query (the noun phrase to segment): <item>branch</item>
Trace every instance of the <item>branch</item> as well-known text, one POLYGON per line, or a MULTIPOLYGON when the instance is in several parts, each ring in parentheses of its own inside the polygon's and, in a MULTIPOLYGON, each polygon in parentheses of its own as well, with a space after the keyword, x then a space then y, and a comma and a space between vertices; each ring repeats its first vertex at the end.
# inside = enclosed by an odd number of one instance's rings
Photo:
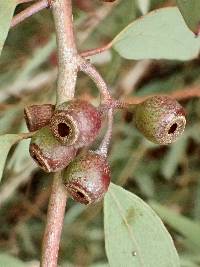
POLYGON ((111 107, 108 112, 108 127, 105 135, 97 151, 96 152, 101 155, 105 155, 103 156, 107 157, 108 151, 109 146, 112 135, 113 121, 113 110, 111 107))
POLYGON ((43 9, 48 7, 48 1, 46 0, 41 0, 41 1, 34 4, 29 7, 13 17, 11 24, 11 28, 16 26, 18 24, 25 20, 25 19, 42 10, 43 10, 43 9))
POLYGON ((93 49, 87 50, 80 53, 80 56, 85 57, 89 57, 94 55, 99 54, 110 49, 112 47, 112 43, 111 42, 107 44, 101 47, 100 47, 93 49))
POLYGON ((170 94, 168 94, 172 96, 170 97, 176 98, 178 100, 183 100, 195 97, 200 97, 200 87, 198 84, 197 86, 189 87, 185 88, 181 90, 174 91, 170 94))
POLYGON ((77 76, 78 67, 77 66, 77 51, 74 38, 72 16, 72 9, 71 0, 54 0, 52 3, 52 7, 55 25, 56 31, 57 42, 58 50, 58 67, 59 69, 57 87, 57 105, 58 105, 73 98, 74 96, 75 87, 77 76))
POLYGON ((21 4, 28 3, 33 1, 35 0, 18 0, 17 3, 17 4, 21 4))
MULTIPOLYGON (((74 38, 72 18, 72 5, 71 0, 55 0, 51 3, 56 31, 57 42, 58 52, 58 70, 57 93, 57 105, 58 105, 65 101, 73 99, 74 95, 77 75, 78 68, 77 67, 77 51, 74 38)), ((54 177, 52 188, 52 192, 50 198, 48 211, 47 218, 47 222, 44 235, 42 249, 41 263, 40 267, 57 267, 57 263, 60 239, 65 211, 67 196, 66 192, 62 183, 61 173, 57 173, 54 177)))
MULTIPOLYGON (((200 97, 200 86, 198 85, 194 85, 192 86, 183 88, 172 92, 166 93, 164 94, 166 95, 167 95, 178 100, 185 100, 196 97, 200 97)), ((125 98, 124 103, 126 103, 126 105, 131 104, 138 104, 145 100, 145 99, 154 95, 157 95, 162 94, 164 93, 159 93, 155 94, 151 94, 146 96, 136 97, 138 96, 129 97, 125 98)))
POLYGON ((25 133, 21 133, 18 135, 20 135, 22 139, 28 139, 32 137, 36 132, 29 132, 25 133))
MULTIPOLYGON (((142 102, 148 98, 155 95, 159 95, 163 94, 161 91, 160 93, 145 95, 147 96, 134 96, 126 97, 122 100, 116 100, 112 98, 109 99, 102 104, 99 108, 102 113, 106 113, 109 109, 125 109, 129 108, 129 105, 136 105, 142 102)), ((167 95, 177 100, 188 100, 192 98, 199 98, 200 96, 200 87, 197 83, 196 86, 194 83, 194 85, 186 87, 183 88, 172 92, 165 93, 165 95, 167 95)))
POLYGON ((21 184, 24 184, 29 181, 32 176, 32 172, 35 171, 35 167, 32 163, 32 161, 30 161, 26 164, 24 164, 24 168, 19 173, 15 174, 11 174, 11 175, 1 187, 0 190, 0 208, 2 208, 4 204, 5 203, 10 200, 10 199, 21 184))
POLYGON ((80 57, 79 60, 79 66, 80 70, 89 76, 94 82, 99 90, 101 94, 102 101, 104 102, 108 102, 111 98, 107 85, 102 77, 93 65, 88 61, 80 57))
POLYGON ((45 230, 43 239, 42 252, 41 267, 57 267, 57 261, 61 234, 65 211, 66 203, 67 199, 67 195, 62 182, 62 178, 60 173, 56 173, 53 180, 52 189, 49 202, 47 218, 47 222, 45 230))

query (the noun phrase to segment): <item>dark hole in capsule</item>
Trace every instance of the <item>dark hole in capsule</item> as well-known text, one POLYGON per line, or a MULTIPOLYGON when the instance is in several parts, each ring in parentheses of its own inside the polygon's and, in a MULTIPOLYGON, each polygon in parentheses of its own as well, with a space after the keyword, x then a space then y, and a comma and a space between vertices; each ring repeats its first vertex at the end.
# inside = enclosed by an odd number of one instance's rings
POLYGON ((176 124, 178 123, 174 123, 170 128, 168 131, 168 134, 173 134, 176 130, 178 125, 176 124))
POLYGON ((59 123, 58 126, 58 132, 61 137, 65 137, 69 135, 70 133, 70 127, 65 123, 59 123))
POLYGON ((79 191, 76 191, 76 198, 81 202, 79 203, 83 203, 87 205, 88 203, 89 205, 89 202, 83 193, 79 191))
POLYGON ((79 191, 76 192, 77 194, 80 198, 84 198, 85 197, 83 193, 79 191))

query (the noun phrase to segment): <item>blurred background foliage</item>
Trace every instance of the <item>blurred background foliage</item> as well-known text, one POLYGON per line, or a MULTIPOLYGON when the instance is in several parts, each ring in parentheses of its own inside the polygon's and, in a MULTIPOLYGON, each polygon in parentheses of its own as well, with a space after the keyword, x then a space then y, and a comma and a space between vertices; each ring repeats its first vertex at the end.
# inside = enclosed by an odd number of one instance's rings
MULTIPOLYGON (((154 145, 144 139, 134 127, 131 114, 124 112, 116 112, 112 143, 109 158, 112 169, 112 178, 113 182, 136 194, 152 205, 164 221, 175 242, 176 247, 181 257, 182 267, 195 267, 200 266, 200 136, 200 99, 196 96, 200 96, 200 58, 188 62, 155 60, 132 61, 124 60, 115 52, 111 50, 100 55, 91 58, 109 85, 113 96, 128 100, 156 93, 175 94, 187 111, 187 126, 184 135, 174 144, 167 147, 154 145)), ((0 133, 15 133, 27 131, 23 118, 23 109, 25 105, 36 103, 54 103, 56 82, 57 68, 56 48, 53 23, 50 10, 44 10, 12 29, 10 31, 0 59, 0 133)), ((29 141, 25 140, 14 147, 9 154, 0 191, 0 267, 12 266, 39 266, 41 241, 45 223, 48 201, 52 176, 39 170, 30 158, 28 150, 29 141)), ((109 41, 129 23, 148 11, 162 7, 175 5, 175 1, 155 0, 122 0, 112 4, 94 0, 74 0, 74 20, 78 45, 80 50, 88 49, 105 44, 109 41)), ((104 245, 102 203, 87 208, 69 200, 67 207, 60 252, 60 265, 69 267, 96 266, 107 266, 104 245)), ((84 75, 80 73, 77 84, 77 96, 91 101, 96 105, 99 101, 98 92, 93 83, 84 75)), ((16 14, 30 5, 24 4, 17 7, 16 14)), ((100 142, 101 135, 94 146, 100 142)))

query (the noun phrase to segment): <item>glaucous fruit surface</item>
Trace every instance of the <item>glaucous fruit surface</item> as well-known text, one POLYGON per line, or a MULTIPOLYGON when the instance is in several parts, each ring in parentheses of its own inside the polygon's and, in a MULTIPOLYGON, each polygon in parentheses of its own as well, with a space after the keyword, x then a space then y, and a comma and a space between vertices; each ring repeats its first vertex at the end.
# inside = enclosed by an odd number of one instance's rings
POLYGON ((86 101, 80 100, 73 100, 64 103, 58 106, 51 119, 50 126, 54 136, 55 136, 58 141, 65 145, 73 145, 78 148, 80 147, 87 146, 93 142, 99 132, 101 125, 101 114, 98 109, 86 101))
POLYGON ((47 125, 48 125, 53 114, 55 107, 54 105, 50 104, 44 104, 40 105, 31 105, 24 108, 24 116, 27 126, 28 130, 31 132, 38 130, 47 125))
POLYGON ((138 130, 149 140, 157 144, 165 145, 176 141, 179 136, 183 133, 186 124, 185 111, 184 109, 176 100, 164 95, 157 96, 153 96, 146 99, 146 100, 139 104, 134 108, 134 116, 135 124, 138 130))
POLYGON ((32 137, 29 149, 30 153, 31 156, 38 165, 42 169, 47 172, 55 172, 61 170, 67 166, 74 158, 76 155, 77 149, 72 146, 64 146, 59 143, 52 134, 51 129, 50 131, 49 127, 45 127, 41 129, 32 137))
POLYGON ((102 199, 107 190, 110 183, 110 168, 107 161, 106 157, 103 156, 92 151, 87 151, 87 152, 79 156, 72 162, 69 165, 63 172, 63 182, 68 192, 71 196, 76 201, 87 205, 98 201, 102 199))

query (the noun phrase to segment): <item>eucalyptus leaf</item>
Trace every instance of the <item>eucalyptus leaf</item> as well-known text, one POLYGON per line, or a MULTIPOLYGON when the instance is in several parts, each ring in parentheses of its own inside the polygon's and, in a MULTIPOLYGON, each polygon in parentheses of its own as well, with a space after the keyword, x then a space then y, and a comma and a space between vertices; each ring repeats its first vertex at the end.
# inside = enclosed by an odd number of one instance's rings
POLYGON ((98 263, 94 264, 89 266, 90 267, 109 267, 109 265, 105 263, 98 263))
POLYGON ((178 7, 188 27, 196 34, 198 34, 200 23, 200 1, 198 0, 176 0, 178 7))
POLYGON ((16 128, 19 126, 19 119, 22 113, 22 107, 21 107, 18 105, 11 107, 5 110, 0 112, 0 135, 2 135, 8 132, 12 133, 16 132, 16 128), (17 121, 18 123, 15 122, 17 121))
POLYGON ((10 149, 12 146, 13 145, 19 141, 23 138, 20 134, 5 134, 0 136, 0 147, 1 151, 0 164, 0 182, 2 177, 2 176, 6 159, 10 149))
POLYGON ((133 21, 136 17, 137 9, 137 5, 135 0, 119 0, 116 4, 110 11, 104 19, 98 24, 89 36, 84 42, 85 43, 81 46, 87 48, 88 48, 88 46, 92 47, 93 46, 98 46, 102 41, 102 40, 106 38, 112 40, 116 34, 120 31, 127 25, 133 21))
POLYGON ((162 222, 152 209, 143 201, 140 198, 118 186, 111 184, 104 201, 104 217, 105 239, 106 250, 110 267, 120 267, 124 266, 129 267, 153 267, 157 266, 162 267, 176 267, 180 266, 179 259, 171 237, 162 222))
POLYGON ((194 244, 199 248, 200 248, 200 241, 199 243, 200 237, 200 224, 196 222, 195 222, 188 218, 171 210, 168 208, 154 201, 153 200, 150 204, 163 220, 164 222, 168 224, 178 232, 194 244))
POLYGON ((150 7, 150 0, 137 0, 138 6, 140 10, 143 15, 147 13, 150 7))
POLYGON ((181 267, 198 267, 199 265, 195 263, 188 259, 181 259, 181 267))
POLYGON ((35 255, 36 253, 36 248, 34 244, 33 240, 31 236, 32 233, 29 229, 28 225, 24 223, 21 223, 17 228, 17 235, 20 241, 22 248, 23 246, 23 251, 24 251, 30 255, 35 255))
POLYGON ((47 43, 45 45, 35 49, 32 55, 22 67, 20 70, 18 75, 16 79, 18 83, 19 82, 27 81, 30 77, 40 66, 46 62, 52 53, 56 48, 56 39, 54 34, 52 34, 49 39, 47 43))
POLYGON ((12 267, 10 266, 17 267, 23 267, 27 266, 27 265, 18 259, 10 255, 2 253, 0 253, 0 267, 12 267))
POLYGON ((147 170, 139 171, 136 169, 134 176, 135 176, 134 178, 135 182, 139 187, 141 191, 144 195, 145 196, 152 198, 154 196, 155 190, 155 185, 153 180, 149 174, 150 171, 146 169, 147 170))
POLYGON ((194 34, 189 30, 184 21, 177 7, 168 7, 155 10, 129 24, 125 29, 116 36, 112 42, 114 49, 123 57, 129 59, 166 59, 189 60, 194 58, 198 56, 200 49, 200 38, 196 38, 194 34))
POLYGON ((200 221, 200 181, 198 178, 198 180, 195 187, 196 187, 194 199, 194 208, 193 213, 196 221, 200 221))
POLYGON ((174 175, 179 163, 180 163, 183 158, 187 147, 187 143, 188 139, 186 135, 184 135, 178 139, 178 141, 173 144, 169 147, 169 150, 165 157, 164 156, 161 168, 162 173, 166 179, 171 179, 173 176, 174 175))
MULTIPOLYGON (((23 140, 18 144, 17 145, 14 152, 11 157, 7 164, 7 169, 12 170, 13 173, 20 173, 28 163, 32 162, 32 160, 29 153, 29 149, 30 139, 25 139, 27 140, 23 140)), ((27 131, 27 127, 24 121, 21 126, 19 130, 21 132, 25 132, 27 131)))
POLYGON ((0 56, 4 45, 4 43, 7 37, 11 22, 17 2, 16 0, 6 0, 6 1, 1 0, 0 3, 0 56))

